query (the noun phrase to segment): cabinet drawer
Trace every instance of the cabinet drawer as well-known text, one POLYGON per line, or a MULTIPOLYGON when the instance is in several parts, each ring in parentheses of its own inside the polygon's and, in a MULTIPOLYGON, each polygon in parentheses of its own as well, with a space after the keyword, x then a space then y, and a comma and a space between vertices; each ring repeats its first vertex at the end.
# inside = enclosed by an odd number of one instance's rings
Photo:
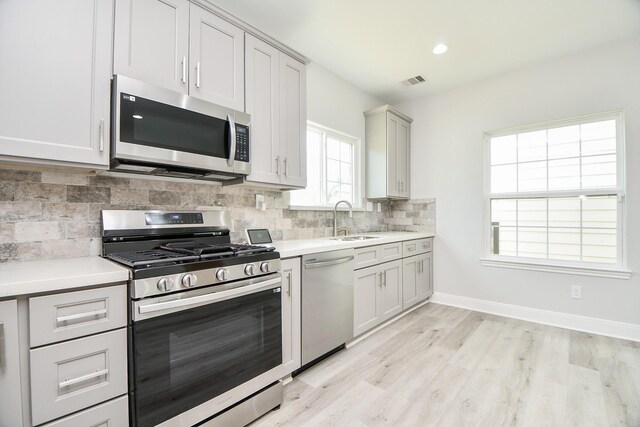
POLYGON ((44 425, 43 427, 115 427, 128 425, 128 400, 126 395, 121 397, 78 413, 44 425))
POLYGON ((420 239, 407 241, 403 242, 403 257, 407 257, 424 253, 431 251, 432 241, 431 237, 424 239, 420 239))
POLYGON ((32 422, 35 426, 126 393, 127 379, 127 339, 126 328, 118 330, 39 348, 30 351, 31 369, 32 422))
POLYGON ((393 261, 402 257, 402 245, 401 241, 396 243, 386 244, 380 246, 381 257, 380 261, 383 262, 393 261))
POLYGON ((360 248, 356 248, 354 251, 355 254, 354 269, 359 269, 375 265, 381 263, 381 246, 379 245, 377 246, 373 246, 360 248))
POLYGON ((126 285, 115 286, 32 298, 29 299, 30 319, 30 347, 34 347, 84 336, 125 326, 127 319, 127 304, 126 285))

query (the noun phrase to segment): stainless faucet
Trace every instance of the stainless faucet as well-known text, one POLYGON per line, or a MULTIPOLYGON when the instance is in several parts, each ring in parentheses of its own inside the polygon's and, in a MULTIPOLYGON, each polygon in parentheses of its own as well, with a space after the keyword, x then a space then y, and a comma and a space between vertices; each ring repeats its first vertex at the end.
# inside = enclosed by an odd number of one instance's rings
POLYGON ((337 208, 339 204, 343 203, 347 204, 347 205, 349 209, 349 218, 353 218, 352 205, 349 201, 345 200, 340 200, 335 204, 334 209, 334 217, 333 236, 337 238, 337 208))

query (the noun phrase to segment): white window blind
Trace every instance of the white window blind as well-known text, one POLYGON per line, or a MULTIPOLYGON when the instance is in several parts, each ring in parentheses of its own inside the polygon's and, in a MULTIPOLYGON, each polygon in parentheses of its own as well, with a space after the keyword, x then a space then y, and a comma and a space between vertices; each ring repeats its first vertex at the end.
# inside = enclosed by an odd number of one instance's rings
POLYGON ((309 122, 307 129, 307 187, 303 190, 292 191, 290 205, 295 206, 319 207, 332 206, 339 200, 347 200, 355 207, 361 207, 360 184, 358 164, 360 145, 358 139, 337 131, 309 122))
POLYGON ((490 257, 513 257, 561 261, 578 265, 593 264, 622 265, 622 241, 623 181, 622 113, 616 113, 573 119, 501 132, 487 134, 487 203, 489 214, 489 240, 488 249, 490 257))

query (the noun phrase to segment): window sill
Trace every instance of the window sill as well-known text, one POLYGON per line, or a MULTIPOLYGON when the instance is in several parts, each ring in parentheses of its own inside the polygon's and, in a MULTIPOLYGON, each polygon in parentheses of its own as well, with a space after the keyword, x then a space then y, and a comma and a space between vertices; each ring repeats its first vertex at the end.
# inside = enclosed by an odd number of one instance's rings
MULTIPOLYGON (((330 206, 307 206, 291 205, 287 208, 290 210, 314 211, 333 211, 334 207, 330 206)), ((363 212, 366 210, 361 207, 353 207, 352 210, 354 212, 363 212)), ((348 211, 348 208, 342 203, 337 210, 340 211, 348 211)))
POLYGON ((632 271, 620 268, 594 267, 566 265, 519 260, 509 260, 493 258, 480 258, 482 266, 538 271, 589 276, 604 277, 618 279, 630 279, 632 271))

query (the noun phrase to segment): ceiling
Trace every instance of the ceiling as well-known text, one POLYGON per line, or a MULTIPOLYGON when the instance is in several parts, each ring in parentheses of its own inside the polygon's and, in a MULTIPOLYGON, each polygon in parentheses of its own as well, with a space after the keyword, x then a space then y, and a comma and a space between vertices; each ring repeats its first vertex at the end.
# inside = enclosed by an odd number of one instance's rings
POLYGON ((309 58, 365 91, 391 104, 423 96, 516 69, 625 39, 640 36, 640 0, 343 0, 211 0, 217 5, 309 58), (428 82, 407 88, 402 86, 400 81, 421 74, 428 82), (432 55, 432 49, 437 43, 447 43, 450 51, 440 56, 432 55))

